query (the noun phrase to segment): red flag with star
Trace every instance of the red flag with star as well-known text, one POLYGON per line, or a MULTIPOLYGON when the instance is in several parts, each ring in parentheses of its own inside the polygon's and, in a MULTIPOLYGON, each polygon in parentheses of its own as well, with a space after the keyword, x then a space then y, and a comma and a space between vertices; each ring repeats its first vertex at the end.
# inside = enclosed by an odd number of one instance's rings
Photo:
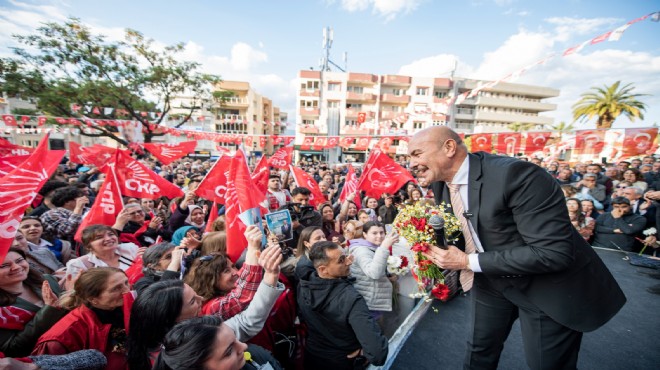
POLYGON ((489 134, 476 134, 470 136, 471 140, 471 152, 477 152, 481 151, 491 153, 492 149, 492 134, 488 133, 489 134))
POLYGON ((320 189, 317 182, 306 172, 300 168, 294 166, 290 166, 290 170, 293 177, 298 187, 303 187, 309 189, 311 192, 309 200, 310 205, 315 207, 327 201, 320 189))

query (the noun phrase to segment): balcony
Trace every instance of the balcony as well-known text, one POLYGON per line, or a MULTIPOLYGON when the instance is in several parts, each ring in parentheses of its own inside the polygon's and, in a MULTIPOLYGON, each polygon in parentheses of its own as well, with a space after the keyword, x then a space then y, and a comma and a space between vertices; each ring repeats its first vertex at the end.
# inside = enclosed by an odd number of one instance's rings
POLYGON ((371 135, 373 134, 373 130, 365 127, 354 126, 344 125, 341 129, 341 134, 344 135, 371 135))
POLYGON ((369 93, 361 93, 347 92, 346 96, 346 100, 349 101, 367 101, 372 102, 376 101, 376 95, 369 93))
POLYGON ((232 97, 228 98, 224 101, 219 102, 219 105, 224 108, 247 108, 249 105, 248 99, 239 97, 232 97))
POLYGON ((247 91, 251 88, 250 87, 249 83, 245 82, 237 81, 220 81, 217 86, 221 89, 223 90, 234 91, 247 91))
POLYGON ((464 108, 457 108, 456 111, 455 119, 458 120, 471 120, 475 119, 475 111, 474 109, 464 108))
MULTIPOLYGON (((478 111, 475 116, 474 119, 481 121, 500 122, 513 122, 528 123, 542 125, 553 125, 553 118, 541 116, 516 113, 517 114, 508 113, 488 112, 478 111)), ((457 114, 457 119, 459 118, 457 114)))
POLYGON ((304 134, 318 134, 320 131, 318 126, 312 125, 300 125, 298 128, 298 132, 304 134))
POLYGON ((447 121, 449 117, 447 115, 440 113, 432 113, 432 120, 435 121, 447 121))
POLYGON ((408 117, 408 113, 389 111, 381 111, 380 114, 380 118, 385 120, 388 119, 396 119, 400 121, 407 121, 408 117))
POLYGON ((370 111, 363 111, 355 109, 347 109, 346 112, 346 117, 349 118, 354 118, 358 117, 359 113, 364 113, 366 114, 366 118, 373 118, 375 117, 375 113, 370 111))
POLYGON ((299 72, 299 76, 300 78, 315 79, 320 79, 321 75, 320 71, 302 70, 300 71, 299 72))
POLYGON ((221 115, 216 117, 216 119, 229 122, 233 121, 236 122, 236 121, 241 122, 245 120, 245 116, 241 115, 229 114, 223 114, 221 115))
POLYGON ((494 97, 488 97, 482 96, 478 98, 478 104, 481 105, 494 107, 511 108, 521 109, 535 111, 539 112, 556 110, 557 105, 543 102, 526 99, 517 99, 494 97))
POLYGON ((382 94, 381 96, 381 100, 383 103, 398 104, 409 104, 411 97, 408 95, 402 95, 398 96, 393 94, 382 94))
POLYGON ((320 97, 320 90, 308 90, 304 89, 300 91, 300 95, 298 96, 305 97, 320 97))
POLYGON ((377 76, 372 74, 358 73, 349 73, 348 76, 348 83, 351 84, 361 84, 374 85, 378 82, 378 78, 377 76))
POLYGON ((381 84, 384 85, 395 86, 406 87, 411 85, 411 77, 406 76, 394 75, 386 75, 381 77, 381 84))
POLYGON ((305 107, 304 108, 300 108, 300 110, 299 112, 301 116, 306 117, 318 117, 320 114, 320 110, 317 106, 317 108, 309 107, 310 108, 305 107))
POLYGON ((435 78, 434 81, 434 87, 438 87, 442 88, 447 89, 451 88, 453 85, 452 80, 451 80, 447 78, 435 78))

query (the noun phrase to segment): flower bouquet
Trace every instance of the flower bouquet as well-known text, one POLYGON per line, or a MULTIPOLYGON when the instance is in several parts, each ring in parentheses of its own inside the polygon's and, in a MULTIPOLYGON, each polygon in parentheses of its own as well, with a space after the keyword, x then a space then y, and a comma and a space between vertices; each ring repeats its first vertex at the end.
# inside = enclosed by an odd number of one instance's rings
POLYGON ((394 275, 401 276, 407 274, 409 270, 409 262, 407 256, 402 256, 390 255, 387 259, 387 271, 390 275, 394 275))
POLYGON ((393 224, 399 235, 406 239, 413 253, 413 264, 411 271, 419 286, 419 292, 412 297, 430 299, 430 294, 445 302, 450 296, 450 289, 445 283, 445 276, 442 270, 423 255, 432 246, 437 246, 433 229, 428 223, 430 216, 437 215, 444 219, 445 239, 449 242, 455 242, 460 234, 460 222, 452 213, 445 211, 446 207, 443 203, 439 206, 430 206, 422 204, 405 205, 401 208, 393 224))

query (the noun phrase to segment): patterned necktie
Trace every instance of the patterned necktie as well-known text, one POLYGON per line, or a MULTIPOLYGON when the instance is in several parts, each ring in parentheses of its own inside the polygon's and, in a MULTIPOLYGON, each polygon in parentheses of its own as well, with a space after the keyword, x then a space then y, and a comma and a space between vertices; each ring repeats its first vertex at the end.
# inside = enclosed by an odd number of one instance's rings
MULTIPOLYGON (((459 191, 460 185, 456 184, 447 184, 450 192, 451 203, 454 215, 457 217, 461 225, 465 242, 465 253, 470 254, 477 252, 473 237, 471 234, 467 219, 464 215, 464 205, 459 191)), ((470 270, 461 270, 460 277, 461 286, 465 292, 469 291, 473 284, 474 276, 474 272, 470 270)))

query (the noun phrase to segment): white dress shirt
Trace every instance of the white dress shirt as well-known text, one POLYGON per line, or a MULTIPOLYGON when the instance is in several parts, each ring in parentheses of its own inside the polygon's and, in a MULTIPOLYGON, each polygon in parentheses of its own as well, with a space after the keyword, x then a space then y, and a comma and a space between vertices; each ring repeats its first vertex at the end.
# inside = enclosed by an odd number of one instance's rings
MULTIPOLYGON (((451 182, 451 184, 459 185, 459 191, 463 203, 463 207, 466 212, 469 212, 468 199, 469 162, 469 156, 466 156, 463 162, 451 182)), ((478 260, 478 253, 468 254, 470 269, 475 272, 482 272, 478 260)), ((468 219, 469 231, 474 241, 476 249, 481 253, 484 251, 478 235, 475 231, 470 221, 468 219)), ((456 215, 456 217, 465 217, 462 215, 456 215)))

